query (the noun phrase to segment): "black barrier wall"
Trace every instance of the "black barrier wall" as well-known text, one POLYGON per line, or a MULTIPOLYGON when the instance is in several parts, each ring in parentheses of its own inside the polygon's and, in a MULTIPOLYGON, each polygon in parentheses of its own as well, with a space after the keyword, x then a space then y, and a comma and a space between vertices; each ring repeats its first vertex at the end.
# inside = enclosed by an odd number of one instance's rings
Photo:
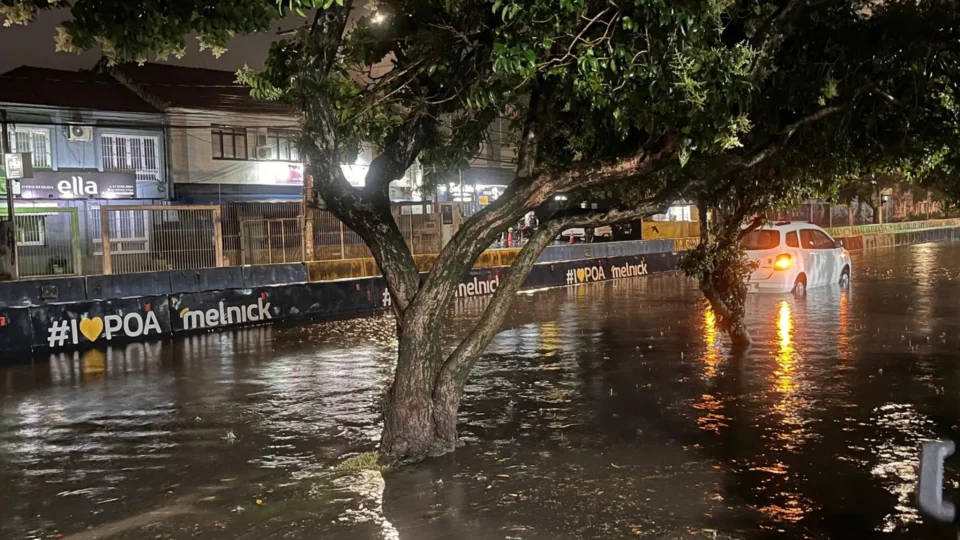
MULTIPOLYGON (((326 318, 359 316, 390 308, 392 303, 381 277, 310 283, 303 264, 293 264, 187 271, 40 280, 0 284, 0 364, 28 356, 34 350, 62 350, 103 345, 123 341, 144 341, 177 335, 278 322, 295 322, 326 318)), ((605 257, 537 263, 524 283, 522 291, 634 277, 675 270, 679 254, 674 252, 613 255, 624 251, 613 247, 600 250, 605 257)), ((861 241, 863 249, 960 238, 960 228, 943 228, 864 236, 861 241)), ((506 267, 475 269, 458 287, 457 298, 491 295, 499 286, 506 267)))
MULTIPOLYGON (((229 269, 220 269, 223 284, 235 285, 211 290, 196 290, 206 279, 202 273, 178 273, 163 279, 157 274, 146 274, 133 277, 104 276, 115 280, 93 280, 100 296, 112 287, 122 287, 125 294, 143 292, 141 297, 51 303, 28 307, 0 307, 0 347, 5 359, 16 357, 10 353, 28 354, 33 350, 60 350, 105 345, 116 342, 150 340, 176 335, 219 330, 244 326, 365 315, 390 307, 392 302, 382 280, 377 278, 246 287, 247 282, 267 281, 271 270, 241 276, 229 269), (195 289, 191 292, 169 293, 173 281, 177 288, 195 289)), ((521 289, 539 289, 646 275, 675 269, 678 256, 675 252, 538 264, 533 269, 521 289)), ((507 267, 476 269, 458 287, 456 297, 486 296, 495 292, 507 267)), ((300 279, 304 276, 293 268, 272 269, 292 279, 300 279)))

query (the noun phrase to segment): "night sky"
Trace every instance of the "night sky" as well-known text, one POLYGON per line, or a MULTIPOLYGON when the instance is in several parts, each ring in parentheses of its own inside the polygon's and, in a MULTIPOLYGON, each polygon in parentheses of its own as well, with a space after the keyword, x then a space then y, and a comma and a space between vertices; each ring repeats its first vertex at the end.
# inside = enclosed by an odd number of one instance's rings
MULTIPOLYGON (((70 14, 64 10, 41 12, 32 24, 25 26, 0 27, 0 74, 23 65, 71 70, 86 69, 93 67, 100 57, 99 51, 89 51, 80 55, 55 52, 54 38, 57 26, 70 14)), ((169 63, 180 65, 234 71, 246 64, 255 68, 262 67, 270 42, 277 38, 275 33, 236 37, 224 55, 217 59, 208 51, 200 52, 195 38, 187 38, 188 53, 181 61, 171 57, 169 63)), ((275 29, 291 29, 303 20, 294 16, 277 25, 275 29)))

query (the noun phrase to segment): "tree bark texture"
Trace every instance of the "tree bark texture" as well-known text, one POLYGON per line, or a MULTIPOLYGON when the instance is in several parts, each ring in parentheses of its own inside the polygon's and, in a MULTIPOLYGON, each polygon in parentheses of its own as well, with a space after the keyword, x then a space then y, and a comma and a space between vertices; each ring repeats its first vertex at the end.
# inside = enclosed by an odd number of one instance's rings
POLYGON ((721 327, 725 328, 735 351, 749 348, 752 344, 752 339, 745 325, 745 308, 743 302, 733 306, 727 304, 723 290, 726 285, 719 283, 711 274, 700 280, 700 289, 709 303, 718 320, 722 321, 721 327))
MULTIPOLYGON (((536 167, 538 114, 530 114, 518 152, 521 159, 515 179, 498 199, 466 221, 439 254, 430 273, 423 279, 392 215, 389 198, 389 183, 399 179, 419 156, 436 114, 412 114, 390 135, 371 164, 363 188, 352 187, 343 173, 336 115, 326 94, 304 93, 301 105, 303 130, 307 135, 303 147, 321 204, 361 237, 370 249, 393 300, 399 343, 395 377, 384 403, 384 426, 380 450, 387 463, 409 462, 449 452, 456 447, 456 417, 469 371, 504 319, 512 299, 540 254, 561 228, 579 220, 616 220, 625 214, 567 216, 546 225, 524 249, 505 276, 480 322, 453 353, 446 357, 441 344, 447 309, 458 286, 483 251, 504 231, 524 215, 551 200, 555 193, 574 193, 600 185, 649 175, 672 163, 677 153, 677 138, 668 135, 631 155, 612 162, 582 164, 561 172, 536 167)), ((347 10, 334 7, 315 21, 317 32, 332 36, 343 34, 347 10)), ((334 60, 338 42, 332 39, 315 59, 315 67, 325 74, 334 60)))
POLYGON ((700 243, 707 253, 714 250, 711 270, 707 271, 700 277, 699 287, 718 320, 718 325, 730 338, 735 351, 748 349, 752 344, 752 339, 745 325, 745 289, 737 290, 736 283, 727 283, 731 273, 727 271, 727 265, 734 264, 725 255, 733 256, 733 252, 729 251, 729 247, 748 232, 754 230, 763 222, 757 219, 747 229, 737 232, 736 228, 743 219, 742 213, 736 213, 729 223, 723 223, 718 211, 714 217, 718 220, 714 225, 721 235, 712 238, 710 224, 707 219, 708 204, 705 198, 699 197, 697 203, 700 216, 700 243), (737 300, 731 304, 726 301, 733 295, 737 300))
MULTIPOLYGON (((422 324, 421 320, 400 322, 400 341, 396 378, 384 404, 385 426, 381 440, 381 451, 385 463, 413 462, 452 451, 457 445, 457 416, 470 371, 481 353, 490 343, 506 317, 513 299, 534 266, 540 254, 563 229, 573 226, 597 225, 629 220, 664 212, 674 194, 673 190, 655 200, 625 211, 591 212, 561 216, 543 223, 531 239, 521 250, 517 258, 507 272, 478 322, 450 355, 444 357, 440 349, 442 325, 422 324)), ((448 286, 455 287, 459 284, 459 275, 450 272, 448 286)), ((442 319, 443 313, 437 313, 437 317, 442 319)))

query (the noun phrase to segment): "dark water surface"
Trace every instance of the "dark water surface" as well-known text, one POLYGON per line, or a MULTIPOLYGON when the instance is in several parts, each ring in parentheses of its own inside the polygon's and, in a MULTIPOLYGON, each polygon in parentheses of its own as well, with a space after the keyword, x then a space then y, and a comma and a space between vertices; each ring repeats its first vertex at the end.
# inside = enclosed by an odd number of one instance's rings
MULTIPOLYGON (((749 325, 757 344, 745 358, 731 358, 693 283, 675 276, 657 276, 539 292, 518 297, 510 321, 475 369, 461 415, 464 447, 451 456, 392 472, 341 472, 332 467, 351 453, 373 450, 379 434, 378 405, 390 377, 395 343, 391 318, 375 318, 295 328, 262 328, 40 358, 34 364, 0 369, 0 538, 136 539, 157 538, 252 539, 318 538, 457 539, 676 538, 955 538, 953 530, 923 521, 912 505, 920 441, 960 434, 960 244, 931 244, 856 255, 852 288, 813 289, 805 300, 778 296, 751 297, 749 325)), ((482 299, 458 303, 451 335, 483 308, 482 299)), ((947 482, 956 487, 959 476, 951 472, 947 482)))

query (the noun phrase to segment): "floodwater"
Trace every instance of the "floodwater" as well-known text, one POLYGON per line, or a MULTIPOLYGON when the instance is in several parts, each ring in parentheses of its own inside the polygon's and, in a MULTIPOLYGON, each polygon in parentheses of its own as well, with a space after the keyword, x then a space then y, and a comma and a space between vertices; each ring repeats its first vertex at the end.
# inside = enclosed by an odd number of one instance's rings
MULTIPOLYGON (((749 299, 749 326, 757 345, 744 357, 732 358, 692 282, 676 276, 656 276, 532 293, 518 297, 513 314, 473 373, 460 418, 464 446, 449 456, 392 472, 335 470, 344 457, 375 449, 379 431, 378 404, 390 378, 395 343, 391 318, 373 318, 293 328, 266 327, 95 351, 55 355, 0 371, 0 538, 247 539, 382 538, 386 539, 761 538, 956 538, 953 529, 921 519, 913 504, 920 441, 960 435, 960 244, 930 244, 855 255, 851 290, 812 289, 806 299, 762 295, 749 299)), ((483 300, 458 300, 450 335, 483 309, 483 300)), ((960 475, 949 471, 947 496, 958 495, 960 475)))

